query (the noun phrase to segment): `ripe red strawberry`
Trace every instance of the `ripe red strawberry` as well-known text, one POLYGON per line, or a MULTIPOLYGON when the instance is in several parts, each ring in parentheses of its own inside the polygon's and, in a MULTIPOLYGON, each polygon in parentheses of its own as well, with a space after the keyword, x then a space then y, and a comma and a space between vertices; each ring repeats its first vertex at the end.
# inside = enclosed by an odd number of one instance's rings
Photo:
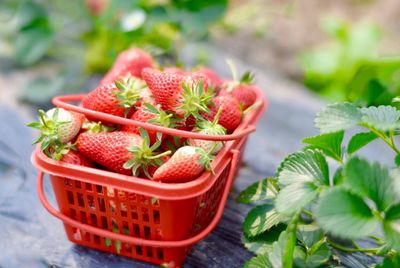
POLYGON ((116 80, 118 80, 129 75, 131 75, 140 78, 141 76, 142 69, 148 67, 153 67, 153 61, 152 57, 148 54, 139 49, 135 48, 131 48, 119 54, 113 66, 109 72, 105 76, 102 80, 100 84, 102 85, 112 83, 116 80))
POLYGON ((254 78, 253 74, 249 72, 245 72, 239 80, 237 80, 237 74, 236 69, 232 62, 228 62, 232 72, 233 80, 225 84, 225 89, 221 90, 220 95, 231 94, 238 100, 243 112, 245 110, 256 102, 257 96, 256 91, 256 87, 253 82, 254 78))
MULTIPOLYGON (((139 108, 132 116, 130 119, 142 122, 147 122, 152 124, 159 125, 165 127, 172 127, 174 122, 172 116, 174 115, 168 113, 164 111, 158 106, 156 107, 148 103, 144 103, 144 105, 139 108)), ((140 132, 139 128, 135 126, 126 125, 121 128, 121 131, 125 131, 134 133, 139 134, 140 132)), ((157 132, 149 130, 148 134, 150 138, 150 142, 153 144, 156 140, 157 132)))
POLYGON ((218 89, 222 87, 223 81, 219 75, 211 69, 206 67, 201 67, 194 72, 196 74, 202 75, 208 78, 210 84, 216 89, 218 89))
POLYGON ((83 133, 79 135, 76 144, 78 150, 81 154, 114 172, 129 175, 133 175, 137 176, 142 170, 147 174, 147 167, 151 165, 160 165, 163 163, 159 158, 169 154, 168 151, 158 155, 154 155, 153 151, 158 147, 161 142, 158 142, 154 145, 150 147, 149 137, 142 133, 144 137, 129 132, 117 131, 115 132, 89 133, 83 133))
POLYGON ((229 95, 221 95, 223 96, 218 96, 213 99, 214 106, 212 106, 209 113, 204 113, 201 115, 210 121, 213 121, 218 112, 220 108, 222 108, 222 112, 218 121, 218 123, 226 129, 228 133, 232 132, 238 127, 241 122, 242 116, 242 111, 239 103, 233 96, 229 95))
POLYGON ((185 146, 178 149, 167 162, 162 165, 158 168, 154 174, 153 179, 154 181, 158 181, 172 183, 187 182, 196 179, 205 169, 210 170, 212 157, 208 154, 201 148, 189 146, 185 146))
POLYGON ((91 167, 93 166, 93 164, 90 160, 83 156, 72 150, 69 150, 68 153, 64 154, 61 159, 62 162, 64 162, 68 163, 82 166, 91 167))
POLYGON ((142 75, 153 95, 157 103, 165 110, 171 111, 184 118, 188 118, 191 115, 198 117, 200 112, 209 111, 207 106, 212 97, 211 93, 204 89, 204 81, 198 77, 180 75, 172 73, 163 72, 153 69, 147 68, 143 70, 142 75))
POLYGON ((126 77, 125 79, 119 80, 112 84, 102 85, 98 87, 85 96, 82 102, 82 106, 85 108, 105 113, 122 117, 128 114, 131 107, 135 105, 141 101, 141 96, 140 92, 146 87, 143 81, 137 78, 130 77, 126 77))
MULTIPOLYGON (((204 120, 198 121, 197 127, 193 129, 193 133, 194 132, 210 135, 226 135, 226 129, 221 125, 217 123, 221 115, 222 111, 222 106, 220 108, 212 121, 204 120)), ((217 154, 221 150, 223 146, 223 142, 219 141, 212 141, 196 139, 188 139, 188 144, 192 146, 203 148, 207 152, 211 154, 217 154)))
POLYGON ((231 94, 238 100, 243 111, 255 103, 257 99, 256 89, 256 85, 246 84, 240 84, 234 88, 231 94))
POLYGON ((183 70, 177 67, 167 67, 163 69, 163 72, 175 74, 182 75, 186 75, 186 72, 183 70))

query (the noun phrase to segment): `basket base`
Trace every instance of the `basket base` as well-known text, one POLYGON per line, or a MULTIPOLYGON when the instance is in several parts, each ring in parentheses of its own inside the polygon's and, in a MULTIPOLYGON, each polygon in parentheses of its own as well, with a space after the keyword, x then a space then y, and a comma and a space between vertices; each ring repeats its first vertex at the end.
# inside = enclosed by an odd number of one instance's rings
POLYGON ((181 267, 187 255, 190 251, 191 247, 176 248, 172 249, 158 247, 148 247, 119 242, 85 232, 70 226, 64 223, 64 227, 68 240, 76 245, 101 251, 133 259, 137 261, 141 261, 158 265, 162 265, 165 267, 181 267))

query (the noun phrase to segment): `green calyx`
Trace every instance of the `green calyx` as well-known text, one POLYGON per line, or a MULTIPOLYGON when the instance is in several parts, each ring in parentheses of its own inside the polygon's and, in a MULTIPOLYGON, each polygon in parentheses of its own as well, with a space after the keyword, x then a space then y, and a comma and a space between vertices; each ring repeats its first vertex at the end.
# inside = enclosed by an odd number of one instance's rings
POLYGON ((156 154, 155 151, 161 144, 161 140, 162 134, 157 132, 157 140, 154 144, 150 146, 150 139, 147 131, 142 128, 139 129, 143 141, 141 147, 137 146, 131 146, 126 149, 132 154, 133 158, 127 161, 123 166, 126 169, 132 169, 132 173, 134 176, 138 176, 141 168, 147 177, 151 180, 151 176, 148 171, 148 166, 161 166, 163 163, 163 157, 171 154, 171 151, 166 151, 162 153, 156 154))
POLYGON ((197 147, 195 147, 195 152, 200 156, 199 161, 199 163, 203 165, 205 169, 212 172, 212 174, 214 174, 214 170, 212 168, 211 163, 214 158, 214 157, 211 153, 215 148, 217 144, 214 144, 213 148, 209 151, 211 151, 210 153, 206 152, 203 148, 197 147))
POLYGON ((145 82, 140 79, 133 77, 129 75, 125 78, 120 80, 115 81, 115 86, 120 90, 115 93, 116 98, 119 100, 119 105, 127 109, 128 109, 136 103, 141 99, 141 95, 140 93, 146 86, 145 82))
POLYGON ((210 134, 219 135, 224 135, 226 134, 226 130, 222 125, 218 124, 218 121, 223 110, 221 106, 218 111, 213 120, 213 121, 204 120, 200 120, 197 124, 198 130, 197 132, 202 132, 210 134))
POLYGON ((165 127, 175 127, 177 122, 178 122, 178 119, 175 119, 173 114, 171 114, 161 109, 159 105, 155 106, 154 106, 149 103, 144 103, 145 108, 144 111, 153 115, 155 116, 147 122, 149 123, 165 127))
POLYGON ((180 101, 181 105, 179 106, 178 110, 183 111, 183 116, 186 120, 189 116, 194 116, 197 120, 202 118, 200 114, 202 112, 210 112, 208 107, 213 97, 213 94, 211 90, 204 90, 204 82, 201 78, 200 80, 196 81, 191 84, 184 82, 182 84, 183 92, 181 96, 182 98, 180 101))
POLYGON ((110 132, 116 129, 112 128, 114 127, 107 126, 103 124, 100 121, 98 122, 91 121, 87 120, 86 119, 82 125, 82 129, 86 129, 88 133, 93 133, 110 132))
POLYGON ((58 132, 60 127, 70 122, 71 121, 59 121, 59 109, 55 108, 54 112, 51 117, 47 113, 42 110, 39 110, 39 122, 32 122, 26 126, 40 130, 41 134, 38 139, 33 144, 37 144, 41 142, 41 149, 47 156, 52 157, 52 155, 49 149, 52 148, 58 148, 62 146, 62 144, 59 139, 59 135, 58 132))
POLYGON ((255 75, 249 71, 244 72, 242 76, 238 80, 237 69, 233 61, 228 59, 226 61, 231 72, 233 81, 228 82, 226 86, 226 90, 229 92, 232 92, 236 86, 243 84, 253 84, 254 82, 255 75))

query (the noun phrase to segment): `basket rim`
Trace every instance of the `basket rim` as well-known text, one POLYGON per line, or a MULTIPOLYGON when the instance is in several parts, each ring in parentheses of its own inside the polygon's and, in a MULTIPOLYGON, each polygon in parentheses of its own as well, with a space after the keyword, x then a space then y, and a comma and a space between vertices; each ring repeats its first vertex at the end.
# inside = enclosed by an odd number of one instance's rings
POLYGON ((125 118, 96 111, 84 108, 70 103, 80 101, 87 95, 85 94, 78 94, 57 96, 52 99, 52 103, 57 107, 76 112, 95 118, 100 121, 123 125, 127 125, 141 127, 147 130, 155 131, 174 136, 207 140, 224 141, 236 140, 248 135, 250 133, 255 131, 255 124, 263 113, 267 106, 267 100, 259 87, 255 87, 255 91, 257 96, 256 102, 260 104, 254 110, 250 111, 241 123, 235 130, 233 133, 225 135, 209 135, 171 128, 156 125, 131 119, 125 118))

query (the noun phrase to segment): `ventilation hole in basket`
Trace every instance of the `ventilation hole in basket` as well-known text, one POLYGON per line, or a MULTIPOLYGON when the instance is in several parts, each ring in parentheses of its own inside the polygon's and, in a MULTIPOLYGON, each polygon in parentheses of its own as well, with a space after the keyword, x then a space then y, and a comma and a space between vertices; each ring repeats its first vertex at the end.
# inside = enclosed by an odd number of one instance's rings
POLYGON ((120 214, 121 216, 126 218, 127 217, 127 213, 126 209, 124 209, 126 210, 122 209, 122 203, 121 205, 121 209, 120 214))
POLYGON ((83 237, 85 241, 91 242, 89 241, 91 240, 90 233, 86 232, 85 232, 83 237))
POLYGON ((114 201, 115 200, 109 200, 109 203, 111 212, 113 212, 114 213, 116 209, 116 205, 114 201))
POLYGON ((157 258, 160 260, 164 260, 164 253, 162 249, 160 248, 158 248, 157 251, 157 258))
POLYGON ((132 254, 132 248, 130 244, 124 243, 123 244, 123 248, 127 253, 132 254))
POLYGON ((101 216, 101 225, 103 229, 108 229, 108 222, 107 217, 103 216, 101 216))
POLYGON ((75 220, 76 220, 76 210, 74 209, 70 209, 70 217, 75 220))
POLYGON ((103 194, 103 187, 100 185, 96 185, 96 192, 99 194, 103 194))
POLYGON ((132 214, 132 219, 137 220, 138 220, 138 213, 134 211, 132 211, 131 216, 132 214))
POLYGON ((96 244, 100 244, 100 236, 96 235, 94 235, 94 241, 96 244))
POLYGON ((137 195, 133 193, 130 193, 129 196, 129 200, 135 203, 136 203, 137 199, 137 195))
POLYGON ((71 191, 67 191, 67 196, 68 202, 70 205, 74 205, 74 200, 73 193, 71 191))
POLYGON ((92 192, 93 191, 92 184, 88 183, 85 183, 85 187, 86 191, 92 192))
POLYGON ((99 208, 99 209, 101 212, 105 212, 105 203, 103 198, 98 198, 99 208))
POLYGON ((82 239, 81 233, 79 229, 75 228, 73 228, 73 239, 79 241, 83 240, 82 239))
POLYGON ((65 178, 64 181, 64 185, 70 187, 73 185, 72 181, 69 179, 65 178))
POLYGON ((127 208, 127 207, 125 203, 123 202, 121 203, 120 204, 120 210, 121 212, 125 212, 126 214, 127 208))
POLYGON ((88 207, 92 210, 95 210, 96 209, 95 204, 94 197, 90 195, 88 195, 87 198, 88 203, 88 207))
POLYGON ((84 211, 80 211, 81 222, 86 224, 87 222, 87 217, 85 212, 84 211))
POLYGON ((154 210, 153 213, 153 221, 155 224, 159 224, 160 222, 160 212, 156 210, 154 210))
POLYGON ((151 231, 150 227, 146 226, 144 226, 144 234, 145 238, 150 238, 151 234, 151 231))
POLYGON ((153 256, 153 249, 151 247, 147 247, 146 252, 147 257, 148 257, 152 258, 153 256))
POLYGON ((110 197, 114 197, 115 196, 114 191, 114 189, 110 187, 105 188, 107 189, 107 195, 110 197))
POLYGON ((81 193, 77 193, 77 197, 78 205, 81 207, 85 207, 83 196, 81 193))
POLYGON ((128 235, 130 234, 128 222, 124 221, 122 223, 122 228, 123 232, 122 232, 123 234, 128 235))
POLYGON ((80 181, 76 180, 75 181, 75 186, 76 188, 81 189, 82 188, 81 183, 80 181))
POLYGON ((97 216, 94 214, 90 214, 90 217, 91 223, 93 226, 97 226, 97 216))
POLYGON ((136 252, 138 255, 142 255, 143 254, 142 249, 142 247, 140 246, 136 246, 136 252))
POLYGON ((140 228, 138 224, 134 224, 133 226, 134 236, 136 237, 140 237, 140 228))
POLYGON ((144 213, 143 215, 142 213, 142 218, 144 222, 149 222, 149 214, 148 213, 144 213))

